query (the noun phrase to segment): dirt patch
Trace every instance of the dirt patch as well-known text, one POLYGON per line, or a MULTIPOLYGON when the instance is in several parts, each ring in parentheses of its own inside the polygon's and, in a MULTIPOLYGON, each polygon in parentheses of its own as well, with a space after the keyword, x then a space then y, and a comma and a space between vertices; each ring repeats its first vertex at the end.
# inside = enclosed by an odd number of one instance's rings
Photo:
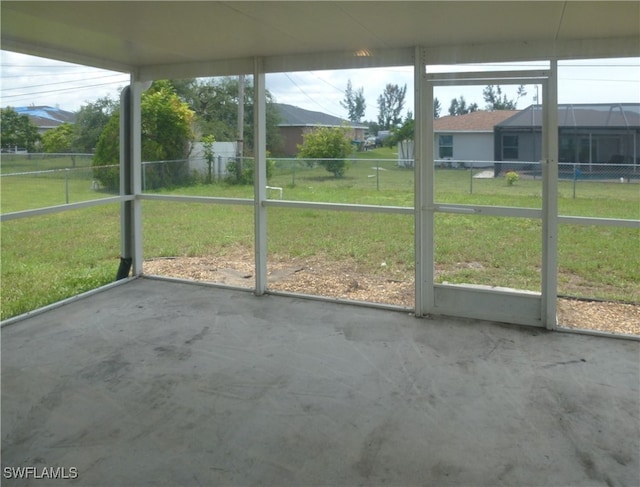
MULTIPOLYGON (((360 301, 396 305, 412 308, 414 304, 414 286, 412 273, 388 269, 383 262, 378 273, 362 272, 353 261, 332 262, 317 256, 312 258, 284 259, 270 257, 268 267, 268 279, 269 289, 274 290, 360 301)), ((234 255, 198 257, 174 257, 145 260, 144 274, 158 275, 251 288, 255 286, 253 256, 239 251, 234 255)), ((569 328, 598 330, 612 333, 640 335, 640 306, 621 303, 558 299, 558 318, 561 326, 569 328)))

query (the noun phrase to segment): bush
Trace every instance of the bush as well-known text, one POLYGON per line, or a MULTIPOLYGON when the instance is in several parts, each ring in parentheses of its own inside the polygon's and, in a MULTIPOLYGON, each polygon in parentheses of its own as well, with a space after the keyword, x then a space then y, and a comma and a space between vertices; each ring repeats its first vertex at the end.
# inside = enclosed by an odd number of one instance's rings
MULTIPOLYGON (((227 174, 227 181, 232 184, 248 185, 253 184, 254 176, 254 159, 247 158, 242 160, 242 168, 241 170, 237 159, 233 159, 228 162, 226 166, 227 174)), ((267 172, 267 181, 271 178, 276 165, 275 161, 271 159, 267 159, 266 174, 267 172)))
MULTIPOLYGON (((145 169, 145 189, 153 189, 184 184, 189 181, 188 164, 184 159, 188 153, 189 142, 194 138, 191 129, 191 122, 194 114, 185 103, 181 102, 172 86, 167 81, 156 81, 148 91, 142 94, 141 106, 142 161, 176 161, 175 163, 154 165, 145 169)), ((94 166, 119 165, 119 138, 120 112, 116 110, 108 121, 99 138, 92 164, 94 166)), ((102 167, 94 167, 94 177, 108 190, 117 191, 119 186, 119 167, 106 168, 102 167)))
POLYGON ((351 141, 347 134, 346 128, 340 127, 328 128, 330 127, 320 127, 303 136, 304 140, 303 144, 298 146, 299 151, 298 157, 306 159, 320 159, 319 164, 323 166, 337 178, 344 177, 345 174, 349 167, 349 163, 344 159, 352 152, 351 141))
POLYGON ((519 176, 517 172, 510 170, 512 171, 508 171, 505 175, 505 179, 507 183, 507 185, 511 186, 516 182, 519 180, 519 176))

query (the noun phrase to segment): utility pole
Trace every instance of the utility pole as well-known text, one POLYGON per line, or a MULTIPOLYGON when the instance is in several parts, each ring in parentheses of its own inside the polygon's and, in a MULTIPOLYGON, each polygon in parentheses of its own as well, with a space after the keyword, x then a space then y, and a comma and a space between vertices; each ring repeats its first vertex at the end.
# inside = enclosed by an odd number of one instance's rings
POLYGON ((238 168, 238 177, 241 178, 243 173, 243 144, 244 122, 244 101, 245 79, 244 75, 239 75, 238 86, 238 104, 237 127, 237 148, 236 152, 238 168))

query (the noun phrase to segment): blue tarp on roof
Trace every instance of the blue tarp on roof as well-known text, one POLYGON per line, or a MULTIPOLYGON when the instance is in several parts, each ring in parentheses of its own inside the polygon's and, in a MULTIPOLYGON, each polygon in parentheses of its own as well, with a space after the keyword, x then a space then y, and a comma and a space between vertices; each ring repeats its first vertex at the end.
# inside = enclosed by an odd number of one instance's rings
POLYGON ((21 115, 26 115, 37 125, 42 125, 42 123, 48 121, 53 122, 52 125, 58 125, 65 122, 72 123, 75 119, 75 114, 71 112, 55 107, 45 106, 29 106, 27 107, 14 107, 14 110, 21 115))

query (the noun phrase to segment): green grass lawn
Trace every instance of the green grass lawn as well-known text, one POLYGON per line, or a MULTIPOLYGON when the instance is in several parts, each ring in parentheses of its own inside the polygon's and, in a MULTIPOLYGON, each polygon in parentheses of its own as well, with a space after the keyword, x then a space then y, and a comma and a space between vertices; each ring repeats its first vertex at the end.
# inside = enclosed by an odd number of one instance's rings
MULTIPOLYGON (((2 223, 2 320, 113 281, 119 264, 119 205, 108 205, 2 223)), ((283 258, 318 256, 335 261, 350 260, 364 273, 411 277, 414 267, 412 216, 276 208, 268 208, 268 255, 283 258)), ((435 215, 436 273, 439 282, 497 285, 540 291, 541 237, 540 220, 445 214, 435 215)), ((559 239, 559 294, 636 302, 640 301, 640 231, 633 229, 569 225, 561 225, 559 239)), ((157 201, 143 201, 144 257, 222 255, 253 250, 253 207, 157 201)), ((284 199, 413 207, 413 171, 396 167, 393 161, 376 161, 393 156, 388 148, 359 154, 344 178, 336 179, 322 167, 310 168, 296 160, 279 163, 269 185, 283 187, 284 199)), ((437 202, 541 208, 540 181, 522 179, 511 187, 502 179, 474 180, 471 194, 469 170, 436 170, 436 198, 437 202)), ((633 184, 581 182, 574 200, 572 182, 559 182, 559 205, 561 214, 636 219, 640 219, 640 185, 633 184)), ((65 203, 65 180, 58 178, 2 177, 2 213, 65 203)), ((253 187, 218 183, 158 191, 167 194, 252 198, 253 187)), ((91 179, 78 178, 69 180, 71 202, 111 195, 91 190, 91 179)))
POLYGON ((1 154, 0 174, 9 174, 38 171, 72 168, 90 167, 91 163, 91 155, 73 154, 1 154))

